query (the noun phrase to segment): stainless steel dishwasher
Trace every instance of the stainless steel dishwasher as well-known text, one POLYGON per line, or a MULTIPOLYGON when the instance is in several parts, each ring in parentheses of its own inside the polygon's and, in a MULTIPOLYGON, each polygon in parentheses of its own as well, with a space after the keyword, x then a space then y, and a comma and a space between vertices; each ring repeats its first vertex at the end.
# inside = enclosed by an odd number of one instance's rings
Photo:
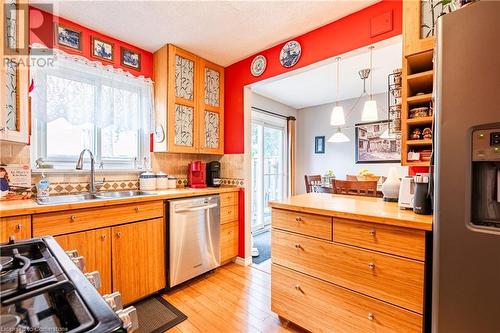
POLYGON ((220 266, 220 200, 218 195, 185 199, 169 200, 169 247, 169 261, 168 284, 170 288, 190 279, 220 266))

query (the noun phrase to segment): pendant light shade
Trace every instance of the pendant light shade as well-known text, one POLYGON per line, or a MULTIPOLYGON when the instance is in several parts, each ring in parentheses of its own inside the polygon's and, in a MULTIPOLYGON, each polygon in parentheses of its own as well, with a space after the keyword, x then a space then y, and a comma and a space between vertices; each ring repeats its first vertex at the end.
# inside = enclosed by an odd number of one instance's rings
POLYGON ((330 121, 330 125, 333 126, 340 126, 345 125, 345 120, 344 111, 342 106, 335 106, 332 111, 330 121))
POLYGON ((328 142, 333 143, 341 143, 348 142, 351 140, 343 133, 342 132, 340 128, 338 128, 336 132, 328 139, 328 142))
POLYGON ((365 102, 364 107, 362 113, 362 119, 360 119, 364 122, 374 121, 378 120, 378 118, 377 105, 375 100, 370 99, 365 102))
POLYGON ((370 69, 369 73, 370 77, 370 91, 369 100, 366 101, 362 112, 362 121, 366 122, 373 121, 377 121, 378 119, 377 104, 375 100, 373 98, 373 70, 372 66, 373 54, 373 46, 369 46, 370 52, 370 69))
POLYGON ((336 84, 336 105, 333 109, 331 114, 330 123, 331 126, 341 126, 345 125, 345 117, 343 107, 339 105, 339 99, 340 77, 340 71, 339 73, 340 66, 340 62, 341 58, 337 57, 336 59, 337 63, 336 84))

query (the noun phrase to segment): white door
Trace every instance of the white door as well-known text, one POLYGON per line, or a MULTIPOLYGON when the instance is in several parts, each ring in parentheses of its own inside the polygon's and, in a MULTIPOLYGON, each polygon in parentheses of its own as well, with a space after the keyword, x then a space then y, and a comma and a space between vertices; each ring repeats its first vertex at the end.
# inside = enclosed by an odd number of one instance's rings
POLYGON ((286 173, 287 168, 286 165, 287 158, 286 149, 286 121, 282 118, 267 116, 253 111, 252 122, 252 227, 252 231, 259 230, 271 224, 271 210, 268 206, 269 200, 280 200, 287 194, 286 173))

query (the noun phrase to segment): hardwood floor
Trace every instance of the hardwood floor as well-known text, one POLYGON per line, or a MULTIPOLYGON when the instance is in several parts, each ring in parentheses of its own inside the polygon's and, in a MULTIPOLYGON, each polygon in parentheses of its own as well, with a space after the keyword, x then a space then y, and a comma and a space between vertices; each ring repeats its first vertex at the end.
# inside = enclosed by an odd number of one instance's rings
POLYGON ((250 266, 245 267, 232 263, 220 268, 164 295, 164 298, 188 316, 188 319, 168 331, 173 333, 178 332, 208 332, 212 333, 227 332, 263 332, 267 333, 282 332, 306 332, 293 324, 281 323, 277 315, 271 312, 270 305, 270 274, 261 269, 250 266))

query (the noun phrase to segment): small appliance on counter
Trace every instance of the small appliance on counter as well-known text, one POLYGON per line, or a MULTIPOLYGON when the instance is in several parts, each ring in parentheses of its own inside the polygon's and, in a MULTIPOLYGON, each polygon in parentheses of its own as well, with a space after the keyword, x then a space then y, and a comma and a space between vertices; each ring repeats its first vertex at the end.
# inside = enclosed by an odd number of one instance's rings
POLYGON ((206 165, 204 162, 197 160, 199 161, 193 161, 189 163, 188 168, 188 187, 195 188, 205 188, 207 187, 206 180, 206 165))
POLYGON ((429 190, 429 176, 423 175, 418 175, 414 177, 415 187, 415 192, 413 202, 413 210, 416 214, 427 215, 432 214, 432 203, 431 196, 429 190))
POLYGON ((221 184, 221 178, 220 174, 221 166, 220 162, 216 161, 212 161, 207 164, 206 169, 207 185, 213 187, 219 187, 221 184))
POLYGON ((386 180, 382 185, 383 199, 385 201, 393 202, 397 202, 400 189, 401 182, 398 176, 397 171, 395 167, 391 167, 389 171, 389 174, 386 180))
POLYGON ((65 252, 52 236, 7 243, 0 245, 0 277, 1 296, 0 330, 7 332, 85 332, 89 333, 134 332, 138 329, 138 318, 136 309, 132 306, 123 309, 120 292, 116 292, 112 294, 101 296, 97 290, 100 286, 100 276, 98 271, 83 273, 85 259, 74 250, 65 252))
POLYGON ((401 183, 399 191, 399 195, 398 204, 400 209, 413 209, 413 204, 415 188, 414 179, 412 176, 406 176, 401 179, 401 183))

